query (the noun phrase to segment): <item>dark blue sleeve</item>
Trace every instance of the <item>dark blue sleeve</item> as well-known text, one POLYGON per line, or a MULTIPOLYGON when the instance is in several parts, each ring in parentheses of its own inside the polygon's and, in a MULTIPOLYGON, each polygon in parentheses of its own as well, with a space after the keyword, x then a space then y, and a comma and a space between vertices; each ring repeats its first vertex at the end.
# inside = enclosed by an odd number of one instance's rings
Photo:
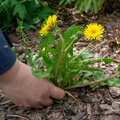
POLYGON ((0 29, 0 74, 4 73, 5 72, 11 68, 15 62, 16 61, 16 57, 10 47, 10 46, 6 40, 5 36, 4 35, 0 29))

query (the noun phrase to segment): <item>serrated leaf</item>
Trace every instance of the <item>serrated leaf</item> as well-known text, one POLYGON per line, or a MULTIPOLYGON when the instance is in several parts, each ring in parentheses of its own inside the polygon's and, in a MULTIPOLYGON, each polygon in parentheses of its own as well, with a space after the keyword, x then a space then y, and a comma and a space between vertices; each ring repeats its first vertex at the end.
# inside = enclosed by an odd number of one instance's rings
POLYGON ((69 42, 71 42, 71 37, 77 33, 79 31, 83 32, 81 31, 83 31, 83 27, 79 26, 72 25, 72 26, 67 29, 63 36, 63 37, 65 40, 65 45, 68 45, 69 42))
POLYGON ((13 15, 14 15, 18 14, 21 19, 24 19, 26 14, 27 14, 26 8, 25 5, 19 2, 18 2, 15 7, 14 10, 13 15))
POLYGON ((53 13, 56 13, 50 8, 43 8, 36 12, 36 13, 38 16, 40 20, 41 20, 45 19, 53 13))
POLYGON ((91 63, 96 63, 102 61, 103 61, 107 64, 112 63, 110 62, 114 62, 114 59, 106 58, 92 58, 90 59, 86 59, 79 62, 86 65, 87 65, 91 63))
POLYGON ((85 65, 89 65, 90 63, 94 63, 102 61, 101 60, 101 58, 95 59, 97 58, 93 58, 89 59, 86 59, 79 62, 85 65))
MULTIPOLYGON (((64 38, 65 47, 69 46, 70 43, 71 43, 71 41, 73 40, 72 37, 74 35, 77 34, 77 32, 81 31, 82 32, 83 31, 83 28, 81 26, 75 26, 75 25, 72 25, 71 27, 66 30, 66 32, 64 33, 63 38, 64 38)), ((68 50, 69 54, 72 56, 73 56, 73 45, 71 45, 71 47, 69 48, 69 51, 68 50)), ((77 37, 77 36, 76 37, 77 37)), ((78 37, 79 38, 79 37, 78 37)), ((79 40, 79 39, 78 40, 79 40)), ((77 42, 77 41, 76 41, 77 42)))

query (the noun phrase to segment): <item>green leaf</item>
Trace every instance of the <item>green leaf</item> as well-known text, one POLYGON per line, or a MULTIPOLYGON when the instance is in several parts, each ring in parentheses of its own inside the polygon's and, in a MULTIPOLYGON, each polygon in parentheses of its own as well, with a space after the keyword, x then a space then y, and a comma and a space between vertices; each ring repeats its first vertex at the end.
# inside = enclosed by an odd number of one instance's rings
POLYGON ((36 13, 38 16, 40 20, 41 20, 45 19, 53 13, 56 13, 50 8, 43 8, 36 12, 36 13))
POLYGON ((119 76, 120 74, 120 62, 119 64, 116 71, 119 76))
POLYGON ((64 3, 65 7, 67 4, 70 4, 75 1, 73 0, 68 0, 64 3))
MULTIPOLYGON (((100 68, 88 67, 88 66, 84 66, 84 65, 78 65, 78 63, 75 68, 72 68, 70 69, 71 72, 81 72, 82 71, 86 72, 86 71, 91 71, 91 72, 105 72, 103 69, 100 68), (78 67, 77 66, 78 66, 78 67), (77 68, 76 68, 77 67, 77 68)), ((75 65, 74 66, 75 66, 75 65)))
POLYGON ((12 0, 10 1, 11 7, 17 4, 17 0, 12 0))
POLYGON ((26 8, 28 13, 32 13, 33 14, 32 12, 36 10, 37 10, 37 8, 35 2, 30 2, 30 3, 26 5, 26 8))
POLYGON ((101 59, 106 63, 104 64, 108 64, 115 61, 113 60, 115 59, 106 58, 101 59))
POLYGON ((120 62, 117 68, 117 72, 118 70, 120 73, 120 62))
POLYGON ((46 56, 46 55, 43 55, 43 59, 45 63, 45 65, 49 67, 50 65, 51 67, 53 63, 51 59, 49 59, 51 58, 46 56))
POLYGON ((91 4, 91 0, 86 0, 85 3, 86 3, 85 10, 86 14, 88 10, 89 9, 91 4))
MULTIPOLYGON (((75 40, 75 42, 77 42, 81 36, 79 33, 79 36, 75 36, 76 33, 77 35, 77 32, 81 31, 82 33, 83 29, 81 26, 77 26, 73 25, 71 27, 67 29, 63 36, 65 45, 65 49, 68 45, 69 47, 69 45, 73 39, 72 40, 73 36, 74 36, 78 38, 78 39, 75 40)), ((68 52, 68 54, 69 52, 72 57, 73 55, 73 46, 72 44, 68 52)))
POLYGON ((90 63, 94 63, 99 62, 103 59, 99 58, 95 59, 97 58, 90 58, 92 59, 88 59, 82 60, 79 62, 85 65, 89 65, 90 63))
POLYGON ((104 0, 100 0, 98 1, 98 5, 99 11, 101 9, 104 2, 104 0))
POLYGON ((36 71, 32 69, 31 70, 33 75, 39 79, 45 78, 49 76, 51 74, 48 72, 42 72, 41 70, 37 71, 36 71))
POLYGON ((94 74, 92 73, 94 72, 89 71, 85 72, 85 73, 83 77, 85 78, 90 76, 94 74))
POLYGON ((18 2, 15 7, 14 10, 13 15, 18 14, 21 19, 24 19, 26 14, 27 14, 26 8, 25 5, 19 2, 18 2))
POLYGON ((118 78, 114 79, 115 83, 114 81, 114 86, 119 87, 120 87, 120 78, 118 78))
MULTIPOLYGON (((78 57, 79 60, 82 60, 90 58, 92 54, 91 55, 91 51, 87 50, 82 54, 82 55, 78 57)), ((76 56, 82 52, 84 50, 81 50, 77 52, 76 51, 75 56, 76 56)), ((80 62, 81 62, 82 61, 80 61, 80 62)))
POLYGON ((55 99, 55 102, 61 104, 59 103, 63 103, 67 98, 65 97, 60 100, 55 99))
POLYGON ((25 22, 24 21, 23 26, 27 32, 27 30, 36 30, 38 28, 34 25, 28 24, 25 22))
POLYGON ((96 0, 93 0, 93 7, 95 14, 98 13, 98 8, 96 0))
POLYGON ((11 48, 14 54, 16 55, 17 53, 16 49, 17 48, 13 47, 11 48))
POLYGON ((95 68, 94 67, 90 67, 84 66, 86 67, 82 66, 81 67, 80 69, 79 67, 79 71, 96 71, 105 72, 101 69, 95 68))
POLYGON ((77 1, 75 5, 75 8, 79 10, 80 12, 81 14, 84 7, 84 0, 81 0, 81 2, 78 0, 77 1))
POLYGON ((19 20, 18 18, 17 20, 17 24, 18 22, 19 27, 22 27, 23 23, 23 21, 19 20))
POLYGON ((108 79, 107 84, 109 86, 114 86, 115 84, 116 78, 114 78, 109 80, 108 79))
POLYGON ((59 5, 58 6, 64 5, 62 4, 66 1, 64 0, 60 0, 59 5))
POLYGON ((21 0, 20 3, 24 3, 25 2, 29 0, 21 0))
POLYGON ((81 60, 80 63, 87 65, 89 65, 91 63, 96 63, 102 61, 103 61, 107 64, 108 64, 114 61, 114 59, 106 58, 92 58, 88 59, 86 58, 85 60, 81 60))
MULTIPOLYGON (((50 47, 47 45, 51 44, 55 44, 55 40, 53 39, 55 39, 53 35, 51 33, 47 34, 46 38, 44 39, 46 40, 42 40, 44 41, 39 45, 39 49, 42 50, 44 48, 48 49, 46 48, 50 47)), ((39 34, 39 39, 41 39, 41 36, 39 34)), ((43 37, 45 37, 44 35, 43 37)), ((46 50, 46 52, 47 52, 47 51, 46 50)))
POLYGON ((120 78, 113 78, 109 80, 108 79, 107 84, 109 86, 113 86, 120 87, 120 78))
POLYGON ((83 27, 79 26, 72 25, 72 26, 67 29, 63 36, 63 37, 65 41, 65 45, 66 45, 70 44, 68 43, 71 42, 72 39, 70 38, 79 31, 83 32, 81 31, 83 31, 83 27))

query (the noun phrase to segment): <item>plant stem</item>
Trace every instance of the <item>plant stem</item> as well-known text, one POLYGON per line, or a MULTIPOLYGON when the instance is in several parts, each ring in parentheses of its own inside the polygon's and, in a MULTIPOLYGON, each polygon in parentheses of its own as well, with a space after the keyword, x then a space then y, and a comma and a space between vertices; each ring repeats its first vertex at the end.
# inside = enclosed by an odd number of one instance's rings
POLYGON ((65 54, 73 43, 74 41, 74 38, 72 41, 65 50, 65 54))
POLYGON ((58 34, 60 38, 62 43, 62 47, 60 56, 58 60, 55 72, 55 78, 54 81, 56 85, 57 82, 56 81, 59 69, 59 66, 63 58, 65 53, 65 49, 64 40, 61 34, 59 32, 58 34))
POLYGON ((70 62, 71 63, 77 58, 81 55, 90 47, 93 42, 92 40, 88 45, 83 51, 73 58, 70 62))
POLYGON ((31 61, 31 56, 28 46, 28 44, 25 38, 26 38, 26 36, 23 30, 22 26, 20 26, 20 33, 23 41, 26 49, 26 53, 28 56, 28 60, 30 65, 33 66, 33 63, 31 61))
POLYGON ((67 87, 63 90, 67 90, 80 87, 84 87, 90 85, 101 82, 103 82, 115 77, 119 77, 118 76, 116 73, 115 75, 111 76, 110 77, 99 80, 90 82, 83 84, 78 85, 69 87, 67 87))

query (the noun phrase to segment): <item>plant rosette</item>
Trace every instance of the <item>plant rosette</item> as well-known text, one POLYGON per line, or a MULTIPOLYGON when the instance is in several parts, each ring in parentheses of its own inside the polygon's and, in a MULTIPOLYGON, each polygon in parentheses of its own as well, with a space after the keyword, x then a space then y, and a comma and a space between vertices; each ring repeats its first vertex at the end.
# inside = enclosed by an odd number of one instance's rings
MULTIPOLYGON (((39 38, 38 36, 39 41, 43 41, 37 46, 39 51, 37 55, 33 53, 30 53, 29 49, 27 47, 27 43, 24 38, 24 34, 22 34, 26 48, 27 58, 28 62, 32 67, 32 71, 33 75, 37 77, 38 79, 45 78, 50 82, 56 86, 61 88, 65 90, 73 88, 78 85, 81 84, 85 84, 94 81, 107 78, 108 76, 104 73, 106 73, 103 69, 99 68, 91 67, 91 64, 102 61, 106 64, 108 64, 114 61, 113 59, 107 58, 91 58, 92 53, 87 49, 91 46, 92 42, 93 43, 97 40, 101 41, 101 39, 103 36, 104 29, 102 25, 95 23, 91 23, 84 28, 80 26, 77 26, 73 25, 70 27, 62 34, 60 29, 57 24, 59 22, 57 15, 52 15, 47 18, 43 23, 39 32, 39 38), (90 42, 86 48, 75 53, 75 55, 73 51, 74 43, 78 42, 79 40, 84 34, 86 40, 87 39, 91 41, 90 42)), ((112 82, 100 82, 102 83, 98 83, 98 85, 111 85, 111 83, 112 82)), ((18 22, 21 33, 23 33, 23 31, 19 20, 18 22)), ((113 83, 112 83, 113 86, 115 84, 113 83)), ((93 86, 95 85, 90 85, 93 86)))

